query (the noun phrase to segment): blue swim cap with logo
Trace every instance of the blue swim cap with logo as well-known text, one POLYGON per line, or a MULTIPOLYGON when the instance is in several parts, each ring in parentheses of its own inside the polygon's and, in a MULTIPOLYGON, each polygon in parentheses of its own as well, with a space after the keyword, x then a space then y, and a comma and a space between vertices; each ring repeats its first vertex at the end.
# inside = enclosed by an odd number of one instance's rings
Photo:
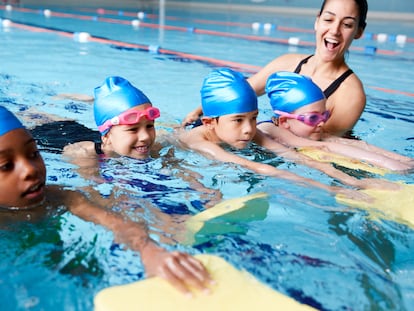
POLYGON ((15 115, 3 106, 0 106, 0 136, 2 136, 13 130, 21 128, 25 128, 23 125, 15 115))
MULTIPOLYGON (((107 121, 134 107, 147 103, 152 104, 144 93, 135 87, 127 80, 121 77, 113 76, 105 79, 104 83, 100 86, 95 88, 94 93, 94 114, 95 122, 98 127, 102 125, 107 121)), ((108 129, 100 133, 104 135, 110 130, 108 129)))
POLYGON ((325 98, 324 93, 309 77, 295 73, 282 71, 271 74, 269 77, 266 84, 265 90, 270 100, 270 104, 273 110, 279 110, 284 112, 291 113, 299 108, 321 100, 325 98))
POLYGON ((223 68, 214 70, 208 74, 204 80, 200 93, 201 93, 202 108, 204 116, 209 117, 217 117, 230 114, 251 112, 258 109, 257 97, 254 91, 243 75, 228 68, 223 68))

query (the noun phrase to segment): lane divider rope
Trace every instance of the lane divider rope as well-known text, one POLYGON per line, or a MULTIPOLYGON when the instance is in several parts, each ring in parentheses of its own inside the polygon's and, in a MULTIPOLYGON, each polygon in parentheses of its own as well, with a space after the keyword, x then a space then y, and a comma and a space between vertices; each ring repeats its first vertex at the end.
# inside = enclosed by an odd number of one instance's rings
MULTIPOLYGON (((199 34, 233 38, 267 43, 272 43, 308 47, 314 47, 316 43, 307 41, 302 41, 298 38, 291 38, 287 39, 281 38, 273 38, 265 36, 249 35, 238 34, 229 32, 225 32, 210 30, 195 28, 191 28, 179 26, 173 26, 165 25, 161 26, 158 24, 140 22, 138 27, 143 27, 155 29, 162 28, 166 30, 188 32, 199 34)), ((98 21, 102 22, 127 25, 131 25, 131 21, 119 19, 75 14, 69 13, 51 12, 51 16, 84 20, 98 21)), ((381 49, 369 46, 367 47, 361 47, 351 46, 349 50, 358 52, 369 55, 379 54, 389 56, 400 56, 404 54, 408 54, 401 51, 396 51, 381 49)), ((25 13, 34 13, 38 14, 39 10, 24 8, 15 9, 25 13)))
MULTIPOLYGON (((218 59, 194 54, 157 47, 154 50, 154 46, 134 43, 130 43, 117 40, 114 40, 102 37, 89 36, 88 41, 104 44, 150 52, 155 52, 160 54, 176 56, 185 59, 189 59, 216 66, 230 67, 230 68, 247 73, 253 74, 260 70, 260 66, 246 64, 218 59)), ((14 22, 12 22, 10 26, 32 32, 51 32, 69 38, 73 38, 74 32, 67 31, 53 28, 43 27, 14 22)), ((368 86, 369 88, 383 92, 397 94, 414 97, 414 93, 373 86, 368 86)))

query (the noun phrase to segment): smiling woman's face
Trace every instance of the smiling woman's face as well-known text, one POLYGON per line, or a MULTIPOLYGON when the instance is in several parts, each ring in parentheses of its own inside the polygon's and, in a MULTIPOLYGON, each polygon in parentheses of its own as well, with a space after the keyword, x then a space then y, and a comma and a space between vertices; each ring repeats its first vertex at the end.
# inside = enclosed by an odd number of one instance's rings
POLYGON ((331 0, 327 1, 323 10, 317 18, 315 22, 317 53, 326 61, 342 60, 346 51, 347 51, 353 40, 359 38, 362 34, 362 29, 358 27, 359 21, 359 12, 358 7, 355 1, 343 0, 331 0))

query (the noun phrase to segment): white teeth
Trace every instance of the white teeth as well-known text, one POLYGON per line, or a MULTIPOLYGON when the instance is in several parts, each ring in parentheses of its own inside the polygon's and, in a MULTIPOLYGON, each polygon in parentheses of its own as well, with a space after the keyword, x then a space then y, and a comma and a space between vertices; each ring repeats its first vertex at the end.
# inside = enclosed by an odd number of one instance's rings
POLYGON ((30 187, 29 190, 31 192, 33 192, 39 189, 40 187, 40 186, 38 183, 37 185, 30 187))
POLYGON ((143 146, 141 147, 136 147, 135 149, 142 152, 143 151, 147 151, 148 149, 148 147, 147 146, 143 146))
POLYGON ((330 39, 325 39, 328 43, 336 44, 340 43, 336 40, 330 39))

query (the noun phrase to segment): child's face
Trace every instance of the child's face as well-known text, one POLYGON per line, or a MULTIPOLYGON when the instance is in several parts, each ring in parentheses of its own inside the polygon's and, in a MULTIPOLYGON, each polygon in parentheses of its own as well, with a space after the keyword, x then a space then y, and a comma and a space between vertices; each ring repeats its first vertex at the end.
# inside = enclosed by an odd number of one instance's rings
MULTIPOLYGON (((323 132, 322 128, 325 122, 321 122, 314 126, 309 125, 299 120, 287 118, 280 116, 279 119, 279 126, 282 126, 290 131, 300 137, 307 138, 313 140, 321 140, 323 132)), ((326 99, 324 99, 305 106, 301 107, 292 113, 298 115, 303 115, 316 112, 317 113, 322 113, 326 111, 325 105, 326 99)))
POLYGON ((255 111, 246 113, 234 114, 227 115, 221 116, 213 121, 215 133, 220 140, 225 143, 235 148, 240 149, 246 148, 248 144, 252 141, 256 133, 256 123, 258 112, 256 109, 255 111))
MULTIPOLYGON (((149 157, 151 149, 155 141, 156 133, 154 125, 154 121, 151 121, 144 117, 141 117, 139 122, 133 125, 119 125, 113 126, 107 134, 101 138, 105 144, 111 146, 113 151, 120 155, 138 159, 145 159, 149 157)), ((137 110, 144 110, 152 105, 148 104, 145 104, 136 107, 137 110)))
POLYGON ((0 137, 0 206, 9 207, 21 207, 21 208, 33 206, 43 201, 45 194, 46 169, 42 158, 37 148, 36 143, 28 131, 24 129, 15 129, 0 137))

